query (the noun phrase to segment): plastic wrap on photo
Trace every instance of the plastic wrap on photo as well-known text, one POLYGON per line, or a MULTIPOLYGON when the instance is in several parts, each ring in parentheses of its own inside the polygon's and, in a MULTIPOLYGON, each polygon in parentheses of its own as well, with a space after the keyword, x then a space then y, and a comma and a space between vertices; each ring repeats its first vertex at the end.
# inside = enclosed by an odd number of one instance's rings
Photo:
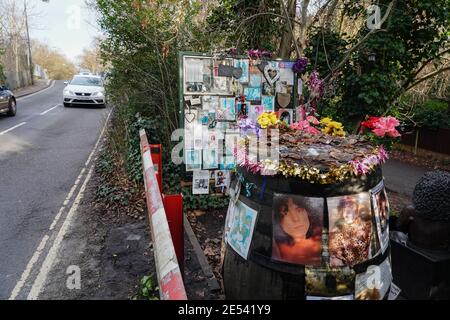
POLYGON ((275 108, 275 97, 273 96, 262 96, 262 100, 261 103, 264 107, 264 111, 267 112, 274 112, 275 108))
POLYGON ((186 165, 186 171, 192 171, 201 169, 202 161, 202 151, 200 150, 186 150, 186 157, 185 161, 186 165))
POLYGON ((246 100, 249 101, 261 101, 261 88, 251 88, 249 87, 244 89, 244 95, 246 100))
POLYGON ((262 75, 256 74, 251 74, 250 77, 249 87, 256 88, 261 88, 262 86, 262 75))
POLYGON ((273 226, 272 257, 273 260, 303 265, 317 266, 321 264, 322 256, 322 235, 324 202, 323 198, 315 198, 286 194, 275 194, 273 200, 273 218, 272 222, 273 226))
POLYGON ((234 221, 234 208, 239 198, 241 188, 241 184, 239 180, 235 178, 230 182, 230 186, 228 189, 228 193, 230 197, 230 201, 229 204, 225 221, 225 229, 224 233, 225 241, 228 242, 228 236, 232 226, 232 222, 234 221))
POLYGON ((248 83, 249 81, 249 60, 247 59, 238 59, 234 60, 234 67, 237 68, 241 68, 242 72, 242 73, 241 77, 237 79, 240 83, 248 83))
POLYGON ((230 171, 226 170, 216 170, 214 174, 215 174, 215 187, 217 188, 221 188, 223 187, 228 188, 230 183, 230 171))
POLYGON ((205 194, 209 194, 209 192, 210 172, 206 170, 194 170, 193 172, 192 189, 192 194, 196 195, 205 194))
POLYGON ((212 169, 217 169, 218 167, 218 163, 219 159, 217 150, 215 149, 203 149, 203 169, 207 170, 212 169))
POLYGON ((231 228, 228 237, 228 242, 231 247, 241 256, 245 259, 247 259, 253 235, 254 228, 257 216, 257 211, 244 204, 243 202, 238 200, 234 207, 233 221, 231 223, 231 228))
POLYGON ((381 249, 384 254, 389 245, 389 203, 385 189, 383 184, 382 187, 378 187, 372 190, 371 193, 372 205, 376 223, 376 227, 380 244, 381 244, 381 249))
POLYGON ((392 281, 392 271, 391 267, 390 258, 388 257, 383 263, 378 266, 372 265, 368 267, 366 273, 356 274, 355 285, 355 295, 357 300, 380 300, 384 299, 390 288, 392 281))
POLYGON ((369 250, 371 242, 371 237, 373 225, 372 213, 370 201, 370 194, 366 192, 361 193, 349 196, 333 197, 327 199, 329 216, 329 241, 330 265, 335 267, 346 266, 352 266, 369 260, 369 250))
POLYGON ((348 267, 344 268, 335 268, 313 267, 305 266, 305 292, 307 296, 328 297, 338 297, 354 295, 355 271, 348 267))

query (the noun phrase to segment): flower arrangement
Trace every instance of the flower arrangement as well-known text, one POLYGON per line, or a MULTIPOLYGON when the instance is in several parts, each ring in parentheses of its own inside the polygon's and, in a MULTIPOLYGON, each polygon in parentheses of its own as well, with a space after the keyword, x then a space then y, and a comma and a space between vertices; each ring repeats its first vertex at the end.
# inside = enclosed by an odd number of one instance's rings
POLYGON ((320 122, 321 125, 323 125, 322 132, 333 136, 344 137, 346 136, 342 123, 331 120, 333 119, 327 118, 323 118, 320 122))
POLYGON ((277 125, 278 123, 278 119, 277 115, 273 112, 264 112, 258 117, 257 121, 261 129, 266 129, 269 127, 273 127, 277 125))
POLYGON ((400 122, 395 118, 391 116, 385 117, 375 117, 371 116, 365 121, 361 123, 361 130, 364 134, 365 129, 369 129, 378 137, 383 138, 385 137, 396 138, 401 136, 399 132, 395 128, 400 125, 400 122))
POLYGON ((397 131, 396 127, 400 125, 400 122, 395 118, 391 116, 385 117, 379 117, 369 116, 367 120, 361 123, 360 134, 364 134, 370 141, 378 145, 382 145, 389 150, 392 146, 396 139, 402 135, 397 131))

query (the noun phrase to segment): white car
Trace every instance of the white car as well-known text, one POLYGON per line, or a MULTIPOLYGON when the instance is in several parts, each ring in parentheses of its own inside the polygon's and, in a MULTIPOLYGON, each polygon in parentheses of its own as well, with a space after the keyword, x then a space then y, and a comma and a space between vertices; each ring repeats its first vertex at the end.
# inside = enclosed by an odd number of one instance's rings
POLYGON ((102 78, 98 76, 88 75, 76 75, 70 82, 66 82, 67 86, 64 88, 63 95, 63 103, 66 108, 73 105, 90 105, 94 106, 105 107, 106 105, 105 89, 104 88, 102 78))

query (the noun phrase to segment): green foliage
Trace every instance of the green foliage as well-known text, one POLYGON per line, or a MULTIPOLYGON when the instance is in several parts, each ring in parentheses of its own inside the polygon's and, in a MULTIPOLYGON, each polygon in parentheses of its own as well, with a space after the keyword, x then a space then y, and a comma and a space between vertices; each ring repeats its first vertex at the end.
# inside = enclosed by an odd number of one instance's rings
POLYGON ((414 113, 414 121, 419 124, 419 126, 428 128, 433 129, 446 128, 450 128, 450 114, 447 110, 447 106, 448 105, 429 101, 422 105, 415 108, 414 113), (442 107, 445 106, 445 108, 442 107))
POLYGON ((158 288, 155 280, 153 276, 145 276, 140 280, 139 287, 139 291, 137 295, 133 298, 134 300, 138 299, 145 300, 159 300, 158 288))
MULTIPOLYGON (((389 111, 395 104, 397 100, 410 85, 414 83, 419 67, 425 62, 438 56, 440 52, 448 48, 449 42, 448 34, 450 23, 450 13, 448 9, 448 0, 426 1, 407 0, 397 1, 388 19, 382 26, 383 30, 372 33, 352 54, 340 73, 334 75, 333 84, 334 88, 333 95, 341 95, 341 102, 336 105, 338 116, 347 126, 354 125, 366 115, 382 115, 389 111), (369 56, 375 56, 375 61, 369 61, 369 56)), ((309 52, 309 57, 323 76, 330 73, 329 65, 335 67, 336 63, 350 47, 360 42, 370 31, 364 26, 355 37, 349 38, 344 34, 340 35, 328 30, 319 29, 313 31, 310 37, 313 41, 309 52), (320 45, 321 41, 326 43, 326 51, 320 45), (323 58, 327 51, 329 63, 323 58), (317 55, 317 47, 321 51, 317 55)), ((354 0, 348 0, 344 12, 348 18, 353 19, 363 18, 365 14, 365 7, 360 5, 360 1, 354 0)), ((383 16, 391 0, 382 0, 375 3, 381 7, 383 16)), ((326 98, 334 98, 328 94, 320 107, 324 110, 330 110, 331 102, 326 98)))
POLYGON ((192 191, 191 188, 182 188, 184 210, 197 209, 207 210, 212 209, 221 209, 227 207, 229 203, 229 197, 220 197, 212 195, 192 195, 192 191))
POLYGON ((285 20, 266 13, 280 14, 281 5, 279 0, 270 0, 266 1, 252 0, 220 0, 207 19, 208 27, 208 34, 213 35, 211 39, 216 42, 210 46, 220 49, 231 47, 235 47, 239 50, 252 49, 263 49, 273 51, 277 50, 278 41, 286 27, 285 20))

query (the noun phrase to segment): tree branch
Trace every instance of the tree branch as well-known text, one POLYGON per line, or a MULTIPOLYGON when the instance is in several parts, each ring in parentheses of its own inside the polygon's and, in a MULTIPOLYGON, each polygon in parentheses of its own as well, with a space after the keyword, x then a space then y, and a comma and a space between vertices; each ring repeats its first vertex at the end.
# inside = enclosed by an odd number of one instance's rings
POLYGON ((447 66, 430 73, 412 83, 410 86, 405 89, 405 91, 407 91, 426 80, 435 76, 445 71, 450 70, 450 66, 447 66))

